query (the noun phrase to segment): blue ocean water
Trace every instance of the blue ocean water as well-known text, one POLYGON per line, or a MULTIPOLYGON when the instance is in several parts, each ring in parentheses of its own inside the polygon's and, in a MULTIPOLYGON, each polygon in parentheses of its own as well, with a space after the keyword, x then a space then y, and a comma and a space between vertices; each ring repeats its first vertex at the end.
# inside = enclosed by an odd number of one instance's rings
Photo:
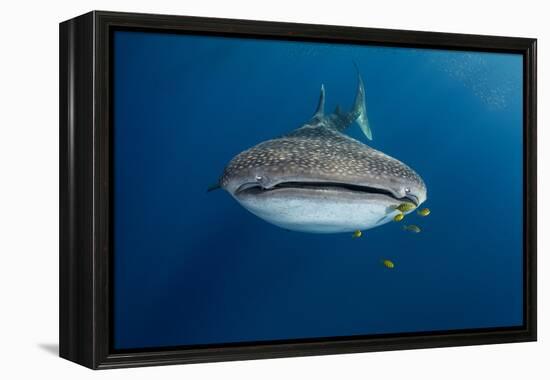
MULTIPOLYGON (((255 341, 517 326, 523 324, 522 272, 522 59, 521 55, 367 46, 360 46, 118 31, 114 38, 114 346, 118 349, 255 341), (234 155, 260 142, 283 134, 307 122, 316 108, 321 84, 326 86, 327 111, 340 104, 346 109, 352 105, 357 85, 355 61, 365 81, 368 113, 375 139, 368 144, 408 164, 422 176, 429 190, 426 205, 433 212, 427 218, 406 217, 423 228, 421 234, 403 232, 396 222, 367 231, 361 239, 354 239, 348 234, 319 235, 287 231, 266 223, 245 210, 224 191, 205 192, 234 155), (380 259, 391 259, 395 264, 393 271, 382 266, 380 259)), ((357 126, 351 126, 347 133, 366 143, 357 126)))

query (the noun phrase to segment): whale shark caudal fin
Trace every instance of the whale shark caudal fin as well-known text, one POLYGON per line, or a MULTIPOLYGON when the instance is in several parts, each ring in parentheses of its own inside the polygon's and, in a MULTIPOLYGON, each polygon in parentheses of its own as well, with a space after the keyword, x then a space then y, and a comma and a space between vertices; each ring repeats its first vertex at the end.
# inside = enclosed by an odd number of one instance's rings
POLYGON ((358 86, 355 101, 353 108, 350 112, 350 118, 358 124, 362 131, 369 140, 372 140, 372 133, 367 116, 364 85, 361 75, 360 75, 358 71, 358 86))
MULTIPOLYGON (((344 130, 350 125, 355 122, 357 123, 366 137, 370 140, 372 140, 372 133, 367 116, 364 85, 362 78, 356 65, 358 80, 358 85, 357 92, 353 108, 348 113, 342 112, 340 106, 337 106, 334 113, 341 121, 336 128, 339 130, 344 130)), ((311 120, 319 120, 325 117, 324 113, 325 99, 325 89, 324 85, 321 85, 321 91, 316 111, 311 120)))
POLYGON ((320 95, 317 108, 315 113, 312 118, 322 118, 324 115, 325 94, 325 88, 323 83, 321 86, 320 95))

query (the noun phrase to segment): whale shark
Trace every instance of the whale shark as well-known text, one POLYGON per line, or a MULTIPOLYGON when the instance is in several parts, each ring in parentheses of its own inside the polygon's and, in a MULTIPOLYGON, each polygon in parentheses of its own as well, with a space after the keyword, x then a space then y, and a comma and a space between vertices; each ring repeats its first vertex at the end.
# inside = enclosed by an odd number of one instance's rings
POLYGON ((422 178, 406 164, 345 134, 344 130, 356 123, 368 140, 372 140, 372 131, 367 117, 364 82, 358 71, 358 85, 354 103, 350 111, 344 113, 338 105, 331 114, 325 114, 325 87, 321 84, 321 92, 315 113, 307 123, 282 136, 262 142, 236 155, 226 166, 216 186, 225 190, 242 206, 256 216, 274 225, 288 230, 315 233, 337 233, 371 229, 392 221, 395 216, 402 213, 399 208, 405 203, 405 214, 413 211, 427 199, 427 188, 422 178))

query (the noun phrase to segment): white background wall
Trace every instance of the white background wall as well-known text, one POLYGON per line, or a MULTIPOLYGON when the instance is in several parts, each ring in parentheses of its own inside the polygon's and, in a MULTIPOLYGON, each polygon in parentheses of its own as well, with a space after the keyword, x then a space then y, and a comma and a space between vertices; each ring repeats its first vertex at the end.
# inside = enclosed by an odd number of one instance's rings
MULTIPOLYGON (((549 11, 543 8, 546 1, 399 0, 359 1, 344 0, 315 2, 275 0, 253 1, 237 0, 217 1, 213 0, 37 1, 14 1, 2 3, 0 58, 0 309, 0 377, 4 379, 31 378, 54 378, 165 379, 223 379, 294 378, 300 376, 315 378, 465 379, 502 378, 548 379, 550 374, 550 350, 547 307, 549 262, 545 256, 550 246, 549 222, 550 208, 550 134, 545 127, 549 99, 548 46, 550 40, 549 11), (539 283, 539 343, 530 343, 285 359, 103 371, 95 373, 56 357, 58 326, 58 22, 94 9, 331 24, 433 31, 537 37, 539 41, 539 283)), ((506 208, 503 204, 502 217, 506 217, 506 208)))

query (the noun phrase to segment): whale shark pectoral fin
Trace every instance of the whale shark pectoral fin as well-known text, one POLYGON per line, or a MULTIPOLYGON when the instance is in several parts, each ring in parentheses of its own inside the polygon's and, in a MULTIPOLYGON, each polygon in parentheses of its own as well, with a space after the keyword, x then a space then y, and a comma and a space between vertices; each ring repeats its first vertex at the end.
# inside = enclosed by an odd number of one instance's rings
POLYGON ((210 192, 221 188, 221 186, 218 181, 217 183, 211 184, 208 186, 207 191, 208 192, 210 192))
POLYGON ((313 118, 322 118, 324 115, 325 95, 325 88, 323 83, 321 87, 320 95, 317 108, 313 118))
POLYGON ((351 112, 352 117, 354 121, 358 124, 362 131, 369 140, 372 140, 372 133, 367 116, 365 97, 365 93, 363 80, 361 76, 358 71, 358 87, 356 96, 354 106, 351 112))

